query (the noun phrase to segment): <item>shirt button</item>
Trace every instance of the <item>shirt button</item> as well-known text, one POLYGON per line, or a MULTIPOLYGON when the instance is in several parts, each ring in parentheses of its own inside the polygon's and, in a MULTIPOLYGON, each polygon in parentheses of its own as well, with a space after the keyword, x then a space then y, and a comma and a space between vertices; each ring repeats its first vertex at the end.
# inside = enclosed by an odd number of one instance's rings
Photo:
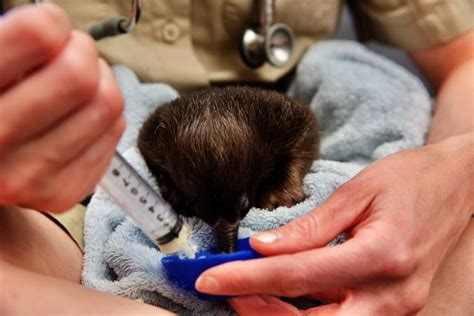
POLYGON ((163 26, 162 33, 164 42, 169 43, 174 43, 180 36, 180 29, 178 25, 173 22, 168 22, 163 26))

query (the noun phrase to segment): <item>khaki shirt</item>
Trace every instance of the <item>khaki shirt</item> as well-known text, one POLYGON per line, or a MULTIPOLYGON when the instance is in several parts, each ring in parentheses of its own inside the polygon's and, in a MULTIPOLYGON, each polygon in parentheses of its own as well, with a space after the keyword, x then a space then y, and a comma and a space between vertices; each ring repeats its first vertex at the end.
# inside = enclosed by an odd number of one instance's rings
MULTIPOLYGON (((257 82, 269 83, 278 81, 292 70, 307 48, 314 42, 330 38, 337 29, 343 0, 275 0, 276 8, 274 22, 283 22, 290 26, 295 34, 295 51, 292 62, 284 68, 276 68, 267 64, 257 69, 250 69, 242 62, 239 52, 239 45, 243 31, 249 26, 255 13, 255 2, 251 0, 143 0, 144 6, 140 22, 131 33, 98 41, 98 48, 102 56, 111 64, 125 64, 132 68, 143 81, 166 82, 179 89, 192 89, 213 84, 240 82, 248 83, 257 82)), ((364 39, 375 39, 410 51, 421 50, 446 42, 471 29, 474 25, 474 0, 361 0, 349 2, 355 15, 358 29, 364 39)), ((118 15, 127 16, 131 1, 120 0, 55 0, 70 14, 74 27, 87 31, 94 24, 118 15)), ((9 0, 7 4, 18 5, 29 1, 19 0, 9 0)))

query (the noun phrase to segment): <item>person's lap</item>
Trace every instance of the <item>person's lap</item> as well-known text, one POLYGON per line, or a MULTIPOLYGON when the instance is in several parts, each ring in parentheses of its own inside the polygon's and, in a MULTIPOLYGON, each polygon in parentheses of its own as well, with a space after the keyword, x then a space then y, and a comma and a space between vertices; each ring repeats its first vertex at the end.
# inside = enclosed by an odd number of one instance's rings
MULTIPOLYGON (((82 261, 82 252, 74 240, 54 221, 38 212, 24 209, 16 209, 5 207, 0 207, 0 260, 29 271, 66 280, 75 283, 79 283, 82 261)), ((471 221, 458 243, 448 256, 443 265, 436 275, 431 290, 427 306, 421 311, 419 315, 466 315, 474 312, 474 304, 472 300, 474 293, 474 267, 472 263, 474 259, 474 221, 471 221)))
POLYGON ((56 277, 76 283, 80 283, 80 276, 82 264, 82 253, 75 241, 61 228, 53 221, 42 213, 25 209, 16 209, 12 207, 0 207, 0 259, 20 268, 41 274, 56 277))

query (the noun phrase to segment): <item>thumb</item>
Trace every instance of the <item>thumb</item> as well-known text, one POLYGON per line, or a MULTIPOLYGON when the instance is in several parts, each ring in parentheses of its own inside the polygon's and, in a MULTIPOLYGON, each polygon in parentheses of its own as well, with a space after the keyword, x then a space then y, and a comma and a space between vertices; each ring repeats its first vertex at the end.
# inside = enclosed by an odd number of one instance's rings
POLYGON ((251 239, 251 246, 260 253, 267 256, 289 253, 294 253, 308 250, 327 245, 328 243, 357 222, 368 208, 373 200, 373 194, 367 194, 367 190, 362 190, 354 181, 350 181, 342 186, 331 195, 323 204, 306 214, 279 228, 255 234, 251 239))

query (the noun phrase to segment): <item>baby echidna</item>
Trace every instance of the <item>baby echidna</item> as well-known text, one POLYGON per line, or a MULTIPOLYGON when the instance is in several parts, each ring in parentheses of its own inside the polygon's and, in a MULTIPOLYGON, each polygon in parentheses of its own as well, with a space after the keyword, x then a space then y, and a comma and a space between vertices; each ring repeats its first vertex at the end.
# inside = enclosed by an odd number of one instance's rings
POLYGON ((319 141, 317 120, 308 107, 279 93, 248 87, 225 87, 208 89, 183 96, 158 108, 145 122, 138 137, 138 147, 147 165, 158 183, 162 195, 172 206, 176 212, 182 215, 199 217, 213 227, 219 252, 231 252, 235 250, 238 226, 251 207, 265 208, 271 210, 278 206, 291 206, 303 199, 303 179, 318 153, 319 141))

